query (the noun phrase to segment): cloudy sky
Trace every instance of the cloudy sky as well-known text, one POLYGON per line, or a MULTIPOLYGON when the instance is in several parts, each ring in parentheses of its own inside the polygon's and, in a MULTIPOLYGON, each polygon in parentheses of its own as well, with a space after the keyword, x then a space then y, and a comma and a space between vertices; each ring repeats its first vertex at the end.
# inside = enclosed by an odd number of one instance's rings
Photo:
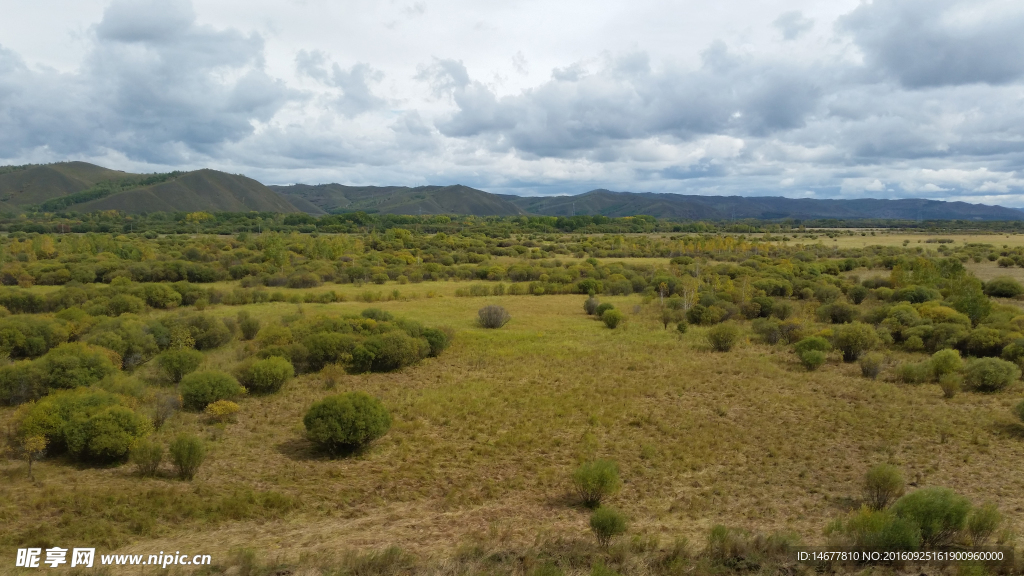
POLYGON ((690 1, 530 0, 6 0, 0 26, 0 165, 81 159, 124 170, 147 172, 206 167, 250 175, 266 183, 465 184, 491 191, 531 195, 577 193, 600 187, 616 190, 807 197, 921 197, 1024 206, 1024 4, 1018 1, 896 0, 853 1, 749 0, 690 1))

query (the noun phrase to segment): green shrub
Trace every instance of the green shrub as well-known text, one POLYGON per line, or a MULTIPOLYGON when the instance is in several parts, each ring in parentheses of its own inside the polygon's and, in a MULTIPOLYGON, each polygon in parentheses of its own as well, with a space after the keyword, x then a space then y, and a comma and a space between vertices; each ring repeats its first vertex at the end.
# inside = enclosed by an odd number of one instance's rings
POLYGON ((1013 363, 994 358, 980 358, 970 361, 967 365, 965 371, 965 383, 972 389, 983 392, 991 392, 1001 390, 1020 378, 1021 370, 1013 363))
POLYGON ((149 418, 136 413, 126 406, 109 406, 84 419, 74 414, 65 425, 65 436, 68 453, 81 460, 104 463, 121 460, 127 456, 132 445, 138 440, 150 433, 152 426, 149 418))
POLYGON ((682 321, 677 324, 676 328, 679 334, 684 334, 688 331, 688 326, 686 322, 682 321))
POLYGON ((905 488, 905 482, 902 474, 896 467, 889 464, 879 464, 869 469, 866 475, 864 487, 865 499, 868 505, 875 510, 882 510, 897 498, 903 495, 905 488))
POLYGON ((865 506, 841 520, 831 523, 826 530, 826 535, 832 537, 840 536, 845 545, 859 550, 872 551, 916 551, 921 545, 921 529, 911 521, 900 517, 887 510, 873 510, 865 506))
POLYGON ((594 310, 594 315, 601 319, 605 311, 609 310, 614 309, 614 305, 610 303, 599 303, 594 310))
POLYGON ((939 385, 945 398, 953 398, 962 389, 963 381, 963 377, 959 374, 955 373, 952 373, 941 376, 939 380, 939 385))
POLYGON ((429 352, 428 356, 433 357, 437 357, 446 349, 450 346, 452 338, 450 333, 450 329, 447 330, 434 328, 424 328, 422 331, 422 336, 427 342, 429 346, 429 352))
POLYGON ((600 507, 592 512, 590 519, 590 526, 600 546, 604 548, 608 547, 612 538, 626 532, 627 524, 625 516, 613 508, 605 507, 600 507))
POLYGON ((621 485, 618 466, 614 461, 599 459, 581 465, 575 470, 572 476, 573 487, 581 503, 585 506, 592 508, 599 506, 604 498, 617 492, 621 485))
POLYGON ((430 354, 430 346, 426 339, 410 337, 406 332, 392 331, 381 335, 368 338, 362 343, 360 352, 362 356, 359 361, 363 365, 369 357, 369 370, 376 372, 386 372, 396 370, 415 363, 430 354))
POLYGON ((1024 291, 1024 286, 1012 278, 1008 277, 998 277, 984 284, 984 293, 989 296, 997 297, 1012 298, 1021 295, 1024 291))
POLYGON ((159 444, 148 439, 139 441, 130 449, 129 456, 129 460, 135 467, 138 474, 142 476, 154 476, 163 458, 163 447, 159 444))
POLYGON ((926 362, 915 363, 911 362, 907 362, 899 365, 896 370, 896 380, 903 383, 914 384, 923 383, 929 381, 932 376, 931 366, 926 362))
POLYGON ((615 329, 624 319, 622 312, 616 309, 608 309, 601 315, 601 319, 609 329, 615 329))
POLYGON ((994 504, 985 504, 972 510, 967 520, 966 530, 968 538, 972 546, 980 547, 985 545, 998 528, 1002 521, 1002 515, 994 504))
POLYGON ((904 496, 893 504, 891 510, 897 517, 910 521, 920 529, 922 544, 928 547, 941 547, 951 544, 958 534, 964 529, 971 506, 967 499, 946 488, 933 487, 919 489, 904 496))
POLYGON ((483 308, 478 311, 478 317, 480 325, 485 328, 489 328, 493 329, 500 328, 509 322, 511 318, 510 314, 502 306, 490 305, 483 308))
POLYGON ((365 393, 356 391, 327 397, 311 406, 304 418, 304 423, 309 439, 323 449, 333 454, 342 453, 362 448, 383 435, 390 429, 391 417, 381 402, 365 393))
POLYGON ((992 328, 984 327, 980 327, 971 331, 961 344, 964 350, 970 355, 978 357, 990 357, 1000 356, 1004 348, 1009 344, 1002 331, 992 328))
POLYGON ((843 324, 853 322, 858 316, 858 312, 856 307, 850 304, 843 302, 836 302, 822 306, 817 309, 816 314, 821 322, 836 324, 843 324))
POLYGON ((195 371, 202 364, 204 357, 202 353, 193 349, 185 348, 171 349, 164 352, 157 357, 157 364, 161 368, 171 381, 176 383, 181 381, 184 376, 195 371))
POLYGON ((826 352, 830 351, 832 347, 826 339, 816 336, 811 336, 802 339, 795 344, 794 345, 794 351, 799 355, 806 351, 811 350, 826 352))
POLYGON ((590 296, 584 303, 584 309, 586 314, 591 315, 595 315, 597 309, 600 304, 599 300, 592 296, 590 296))
POLYGON ((860 305, 869 293, 869 289, 863 286, 858 285, 852 287, 847 290, 847 296, 854 305, 860 305))
POLYGON ((714 350, 722 352, 727 352, 732 349, 739 339, 740 333, 739 327, 732 323, 723 323, 712 327, 708 330, 707 335, 708 340, 714 350))
POLYGON ((774 345, 778 343, 783 337, 780 321, 776 318, 758 318, 752 322, 752 330, 767 344, 774 345))
POLYGON ((284 384, 296 374, 291 361, 281 357, 271 357, 241 365, 237 373, 239 382, 249 391, 256 394, 270 394, 279 391, 284 384))
POLYGON ((844 362, 855 362, 861 354, 875 347, 879 341, 878 335, 870 325, 864 323, 856 322, 851 324, 838 327, 834 330, 833 345, 842 352, 844 362))
POLYGON ((381 322, 389 322, 394 320, 394 316, 390 313, 381 309, 375 308, 367 308, 361 312, 361 317, 372 319, 381 322))
POLYGON ((245 393, 245 389, 240 386, 236 379, 228 374, 218 371, 205 371, 188 374, 180 381, 180 390, 184 407, 196 411, 202 411, 208 404, 220 400, 231 399, 245 393))
POLYGON ((861 356, 859 360, 862 376, 868 378, 875 379, 880 374, 884 361, 884 355, 878 352, 871 352, 861 356))
POLYGON ((177 436, 170 446, 169 450, 172 462, 177 469, 179 478, 183 480, 191 481, 205 460, 207 453, 206 447, 202 440, 193 434, 183 433, 177 436))
POLYGON ((963 362, 958 351, 950 349, 944 349, 933 354, 929 362, 932 373, 934 379, 939 380, 945 375, 957 372, 963 368, 963 362))
POLYGON ((776 301, 773 305, 771 314, 772 316, 784 321, 792 315, 793 311, 793 307, 791 303, 784 301, 776 301))
POLYGON ((827 354, 818 350, 807 350, 799 354, 799 358, 804 367, 811 371, 815 371, 827 362, 827 354))
POLYGON ((242 339, 247 341, 255 338, 259 332, 261 327, 261 323, 258 319, 246 314, 239 313, 238 324, 242 335, 242 339))

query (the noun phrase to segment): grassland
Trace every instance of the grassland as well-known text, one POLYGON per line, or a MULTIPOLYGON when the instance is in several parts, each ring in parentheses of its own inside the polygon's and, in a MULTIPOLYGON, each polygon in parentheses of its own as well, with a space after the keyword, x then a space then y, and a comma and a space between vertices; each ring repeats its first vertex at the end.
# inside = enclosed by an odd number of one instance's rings
MULTIPOLYGON (((419 557, 456 557, 472 546, 515 554, 556 541, 592 547, 585 511, 571 505, 568 477, 576 463, 595 456, 618 460, 626 486, 611 501, 631 518, 629 537, 656 538, 663 547, 682 537, 700 547, 711 525, 722 524, 760 532, 789 531, 809 543, 823 542, 822 528, 829 520, 859 504, 861 477, 872 463, 893 462, 917 485, 947 485, 977 502, 993 501, 1006 513, 1011 529, 1022 530, 1024 438, 1008 411, 1021 394, 1021 384, 995 395, 965 394, 946 400, 935 385, 901 385, 862 378, 857 367, 834 361, 816 373, 803 370, 788 349, 747 342, 727 355, 710 351, 698 326, 682 335, 664 328, 640 296, 604 298, 629 313, 625 327, 612 331, 583 313, 581 296, 454 298, 459 283, 447 282, 412 287, 389 284, 373 289, 419 296, 373 304, 396 315, 456 329, 456 343, 441 356, 391 374, 352 375, 332 369, 294 379, 277 395, 244 399, 237 422, 218 426, 193 413, 178 413, 157 435, 164 440, 183 430, 198 431, 213 444, 212 457, 192 484, 165 477, 138 479, 128 467, 82 467, 56 458, 36 463, 34 483, 19 460, 0 464, 0 533, 10 542, 30 534, 53 545, 101 545, 107 550, 148 554, 160 550, 199 550, 222 562, 238 549, 254 549, 259 559, 301 563, 342 550, 373 550, 395 545, 419 557), (330 393, 360 389, 381 398, 396 419, 392 430, 364 454, 331 460, 315 452, 302 435, 301 416, 312 402, 330 393), (507 307, 514 320, 499 331, 475 326, 476 310, 489 303, 507 307)), ((244 307, 268 324, 293 315, 360 311, 367 304, 352 301, 332 304, 269 303, 244 307)), ((237 341, 206 356, 207 367, 227 369, 252 351, 237 341)), ((213 315, 235 315, 241 307, 211 306, 213 315)), ((0 409, 0 427, 8 427, 16 410, 0 409)), ((159 381, 155 369, 147 365, 139 373, 142 380, 159 381)), ((344 286, 352 298, 366 288, 344 286)))

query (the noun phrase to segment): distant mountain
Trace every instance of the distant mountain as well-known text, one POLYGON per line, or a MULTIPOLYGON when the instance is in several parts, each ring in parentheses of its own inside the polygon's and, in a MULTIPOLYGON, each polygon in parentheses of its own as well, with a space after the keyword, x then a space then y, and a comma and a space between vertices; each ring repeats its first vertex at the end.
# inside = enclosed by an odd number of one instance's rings
POLYGON ((326 212, 348 212, 361 211, 369 213, 384 213, 414 215, 421 214, 462 214, 508 216, 525 214, 525 212, 502 196, 460 185, 408 187, 389 186, 385 187, 367 186, 363 187, 335 184, 309 185, 297 184, 289 186, 272 186, 268 187, 289 199, 300 198, 326 212))
POLYGON ((918 199, 881 200, 877 199, 828 200, 824 199, 795 199, 780 197, 703 196, 671 194, 618 192, 599 189, 575 196, 525 197, 502 195, 501 197, 530 213, 555 216, 586 215, 601 215, 613 217, 641 215, 670 218, 722 220, 750 218, 755 219, 815 219, 834 218, 839 219, 968 220, 1024 220, 1024 211, 998 206, 918 199))
POLYGON ((253 179, 208 169, 159 175, 134 174, 111 170, 83 162, 70 162, 35 166, 0 168, 0 211, 17 212, 33 209, 49 211, 66 210, 80 212, 103 210, 118 210, 130 213, 153 212, 231 211, 236 212, 258 211, 292 213, 301 211, 283 197, 253 179))

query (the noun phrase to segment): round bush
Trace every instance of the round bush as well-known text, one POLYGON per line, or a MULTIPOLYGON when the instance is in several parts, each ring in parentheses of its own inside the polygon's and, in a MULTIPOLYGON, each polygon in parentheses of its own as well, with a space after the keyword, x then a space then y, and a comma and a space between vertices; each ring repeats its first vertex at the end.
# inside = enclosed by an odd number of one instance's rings
POLYGON ((989 296, 1011 298, 1024 293, 1024 286, 1012 278, 1006 277, 999 277, 987 282, 984 287, 984 293, 989 296))
POLYGON ((191 481, 204 461, 207 453, 205 444, 197 436, 183 432, 177 436, 170 446, 169 452, 173 463, 177 469, 179 477, 183 480, 191 481))
POLYGON ((593 314, 599 318, 601 318, 605 311, 614 309, 614 305, 610 303, 599 303, 594 309, 593 314))
POLYGON ((180 391, 185 408, 197 411, 203 410, 208 404, 220 400, 231 399, 245 393, 245 389, 231 375, 218 371, 206 371, 189 374, 182 379, 180 385, 180 391))
POLYGON ((892 507, 892 512, 898 517, 911 521, 920 528, 922 544, 927 547, 939 547, 949 545, 965 526, 972 505, 967 499, 946 488, 933 487, 919 489, 900 498, 892 507))
POLYGON ((827 340, 821 337, 815 336, 811 336, 802 339, 795 344, 794 345, 794 350, 798 355, 809 350, 814 350, 823 352, 827 352, 831 350, 831 346, 827 340))
POLYGON ((478 311, 479 322, 482 327, 495 329, 500 328, 510 321, 511 317, 509 313, 502 306, 490 305, 483 308, 478 311))
POLYGON ((841 326, 834 329, 834 346, 842 352, 844 362, 855 362, 862 353, 876 346, 879 341, 878 335, 870 325, 864 323, 857 322, 841 326))
POLYGON ((827 361, 827 357, 826 353, 818 350, 807 350, 799 354, 800 362, 810 371, 816 370, 827 361))
POLYGON ((992 392, 1001 390, 1020 378, 1021 370, 1013 363, 995 358, 979 358, 968 363, 965 372, 965 383, 972 389, 983 392, 992 392))
POLYGON ((950 349, 945 349, 934 353, 929 361, 933 375, 936 380, 940 379, 944 376, 961 370, 963 366, 963 362, 958 351, 950 349))
POLYGON ((884 357, 881 353, 875 352, 871 352, 861 356, 859 363, 861 369, 862 375, 867 378, 875 379, 881 371, 884 361, 884 357))
POLYGON ((180 382, 184 376, 198 369, 202 362, 204 357, 202 353, 194 349, 183 348, 167 350, 157 357, 157 364, 174 383, 180 382))
POLYGON ((627 523, 624 515, 612 508, 606 507, 601 507, 593 512, 590 519, 590 526, 600 546, 607 548, 612 538, 625 532, 627 527, 627 523))
POLYGON ((708 340, 714 350, 722 352, 727 352, 732 349, 739 339, 740 335, 740 330, 735 324, 729 323, 723 323, 712 327, 708 330, 707 335, 708 340))
POLYGON ((311 406, 303 420, 309 439, 323 449, 333 454, 346 452, 364 447, 374 440, 384 435, 390 428, 391 418, 387 410, 380 401, 365 393, 356 391, 327 397, 311 406))
POLYGON ((422 330, 422 337, 426 339, 430 348, 429 357, 438 357, 446 348, 450 346, 452 338, 450 334, 451 330, 446 331, 441 329, 431 328, 426 328, 422 330))
MULTIPOLYGON (((372 337, 365 340, 361 347, 370 358, 370 370, 377 372, 386 372, 396 370, 415 363, 429 354, 431 345, 424 339, 411 337, 407 333, 399 331, 391 331, 379 336, 372 337)), ((365 365, 365 358, 360 361, 365 365)))
POLYGON ((244 365, 239 372, 239 382, 251 392, 257 394, 269 394, 279 391, 284 384, 296 374, 291 361, 279 356, 274 356, 244 365))
POLYGON ((876 510, 882 510, 898 497, 902 496, 905 488, 905 482, 902 474, 896 467, 889 464, 880 464, 871 468, 866 475, 864 489, 866 503, 876 510))
POLYGON ((73 418, 66 425, 65 436, 69 453, 79 459, 98 462, 111 462, 123 459, 127 456, 132 445, 151 431, 152 427, 149 419, 124 406, 110 406, 85 419, 73 418))
POLYGON ((624 316, 621 311, 614 309, 608 309, 601 315, 601 319, 609 329, 614 329, 624 320, 624 316))
POLYGON ((618 466, 614 461, 599 459, 581 465, 575 470, 572 476, 572 481, 575 492, 583 505, 592 508, 599 506, 604 498, 613 494, 621 487, 618 466))
POLYGON ((688 329, 688 324, 684 321, 682 321, 677 324, 676 330, 681 334, 685 334, 686 333, 688 329))

